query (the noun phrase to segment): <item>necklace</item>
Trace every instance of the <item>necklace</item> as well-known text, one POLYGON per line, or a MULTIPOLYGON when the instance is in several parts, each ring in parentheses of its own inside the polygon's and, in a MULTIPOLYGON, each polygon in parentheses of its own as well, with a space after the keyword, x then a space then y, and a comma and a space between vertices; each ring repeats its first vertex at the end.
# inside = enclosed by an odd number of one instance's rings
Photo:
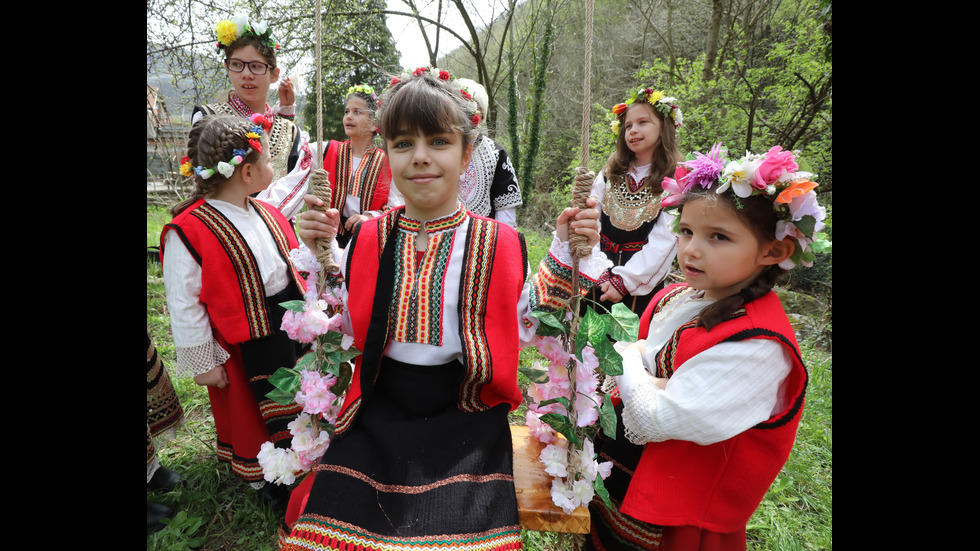
POLYGON ((605 195, 606 203, 604 210, 609 217, 612 224, 622 230, 631 231, 656 218, 661 208, 661 193, 656 192, 651 186, 647 185, 647 176, 636 183, 632 174, 626 174, 623 180, 618 185, 607 182, 605 195))

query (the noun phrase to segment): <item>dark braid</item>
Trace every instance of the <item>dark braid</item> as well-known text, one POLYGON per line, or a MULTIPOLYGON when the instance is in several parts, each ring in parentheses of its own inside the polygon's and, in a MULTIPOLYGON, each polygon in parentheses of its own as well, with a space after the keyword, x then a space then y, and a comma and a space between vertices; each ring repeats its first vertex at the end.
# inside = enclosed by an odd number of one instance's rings
MULTIPOLYGON (((215 168, 219 162, 228 162, 234 155, 235 149, 248 150, 250 146, 245 135, 254 124, 250 121, 241 117, 226 115, 210 115, 204 117, 194 124, 188 136, 187 147, 187 154, 193 167, 201 166, 211 168, 215 168)), ((221 173, 216 173, 207 179, 194 176, 195 187, 190 197, 171 208, 171 214, 175 216, 187 208, 197 200, 211 195, 228 180, 221 173)), ((260 154, 254 150, 244 157, 243 163, 255 163, 260 154)))
POLYGON ((750 301, 762 296, 771 291, 777 280, 787 271, 777 265, 771 265, 766 268, 750 285, 739 292, 713 303, 702 310, 698 319, 698 326, 704 327, 709 331, 714 327, 730 318, 736 311, 750 301))

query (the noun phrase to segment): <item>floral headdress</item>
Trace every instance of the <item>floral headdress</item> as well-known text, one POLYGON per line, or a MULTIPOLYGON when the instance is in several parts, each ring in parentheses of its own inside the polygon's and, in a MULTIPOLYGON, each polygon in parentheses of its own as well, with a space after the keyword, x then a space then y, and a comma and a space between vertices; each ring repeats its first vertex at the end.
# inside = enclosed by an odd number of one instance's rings
POLYGON ((359 85, 352 86, 348 88, 347 95, 355 93, 359 93, 372 96, 372 98, 377 99, 374 88, 367 84, 357 84, 359 85))
POLYGON ((739 199, 761 194, 772 200, 777 217, 776 238, 780 240, 788 236, 796 240, 796 248, 791 257, 779 265, 786 270, 791 269, 797 265, 811 266, 816 253, 829 252, 832 244, 822 232, 827 210, 818 204, 815 189, 819 184, 811 180, 813 174, 800 170, 794 151, 785 151, 779 146, 772 147, 767 153, 759 155, 748 152, 739 160, 727 160, 728 151, 717 142, 706 155, 699 152, 691 153, 675 172, 675 178, 665 178, 662 185, 666 194, 661 203, 664 208, 676 208, 690 189, 697 185, 706 190, 714 188, 717 194, 731 193, 739 206, 739 199))
MULTIPOLYGON (((412 70, 405 69, 406 71, 397 76, 392 78, 389 84, 389 89, 394 87, 403 82, 405 82, 429 73, 444 81, 457 84, 456 79, 450 72, 432 67, 419 67, 412 70)), ((471 93, 466 88, 461 86, 459 89, 459 94, 466 103, 470 121, 474 128, 478 126, 481 120, 478 104, 471 93)), ((379 101, 379 106, 381 105, 381 101, 379 101)))
POLYGON ((222 20, 216 23, 215 28, 218 41, 218 48, 230 46, 235 40, 244 36, 256 36, 265 46, 278 50, 279 46, 273 37, 271 29, 265 21, 258 21, 252 22, 247 16, 237 15, 229 19, 222 20))
POLYGON ((199 166, 193 167, 189 157, 185 156, 181 159, 180 174, 186 177, 196 177, 206 180, 218 173, 229 179, 234 172, 236 166, 240 165, 251 152, 255 151, 261 154, 262 150, 261 136, 264 132, 268 132, 271 128, 271 123, 263 114, 253 113, 250 118, 253 124, 244 135, 250 147, 246 150, 239 148, 234 149, 232 158, 228 162, 222 161, 217 163, 216 167, 207 167, 199 166))
POLYGON ((647 88, 642 87, 637 89, 632 90, 628 98, 625 102, 615 105, 612 109, 612 120, 610 125, 614 133, 618 134, 621 121, 621 117, 628 109, 631 104, 638 100, 646 101, 648 103, 665 117, 673 121, 675 128, 680 128, 682 125, 682 113, 679 107, 676 103, 676 99, 672 97, 666 96, 664 91, 655 91, 651 88, 647 88))

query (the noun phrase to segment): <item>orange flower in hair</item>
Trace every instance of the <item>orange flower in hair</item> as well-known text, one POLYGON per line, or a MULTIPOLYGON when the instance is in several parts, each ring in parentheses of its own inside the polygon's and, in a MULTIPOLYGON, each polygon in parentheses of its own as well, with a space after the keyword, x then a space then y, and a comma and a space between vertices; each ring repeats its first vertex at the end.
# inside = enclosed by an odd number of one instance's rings
POLYGON ((777 196, 776 202, 781 203, 791 203, 793 198, 803 196, 815 188, 818 184, 809 180, 807 177, 793 182, 777 196))

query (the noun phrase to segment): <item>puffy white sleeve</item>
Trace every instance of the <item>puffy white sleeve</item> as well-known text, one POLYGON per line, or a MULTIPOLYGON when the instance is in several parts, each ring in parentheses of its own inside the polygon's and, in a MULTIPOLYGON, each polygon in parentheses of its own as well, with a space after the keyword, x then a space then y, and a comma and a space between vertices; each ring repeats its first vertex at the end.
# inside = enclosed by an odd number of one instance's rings
POLYGON ((719 344, 689 359, 667 381, 665 390, 658 388, 644 365, 649 354, 647 348, 642 355, 636 350, 624 352, 624 374, 615 378, 624 404, 623 421, 627 438, 637 445, 668 440, 684 440, 706 445, 726 440, 766 420, 785 407, 783 385, 792 368, 792 359, 787 348, 775 340, 759 338, 719 344))
POLYGON ((207 312, 200 300, 201 282, 201 269, 175 231, 170 231, 165 236, 163 270, 167 301, 176 351, 175 375, 190 377, 209 371, 227 360, 230 356, 213 337, 207 312))
POLYGON ((260 192, 256 197, 261 200, 275 207, 288 219, 299 213, 304 205, 304 197, 308 192, 309 180, 313 167, 313 153, 309 143, 309 133, 300 130, 299 139, 299 158, 291 171, 271 184, 268 188, 260 192))

